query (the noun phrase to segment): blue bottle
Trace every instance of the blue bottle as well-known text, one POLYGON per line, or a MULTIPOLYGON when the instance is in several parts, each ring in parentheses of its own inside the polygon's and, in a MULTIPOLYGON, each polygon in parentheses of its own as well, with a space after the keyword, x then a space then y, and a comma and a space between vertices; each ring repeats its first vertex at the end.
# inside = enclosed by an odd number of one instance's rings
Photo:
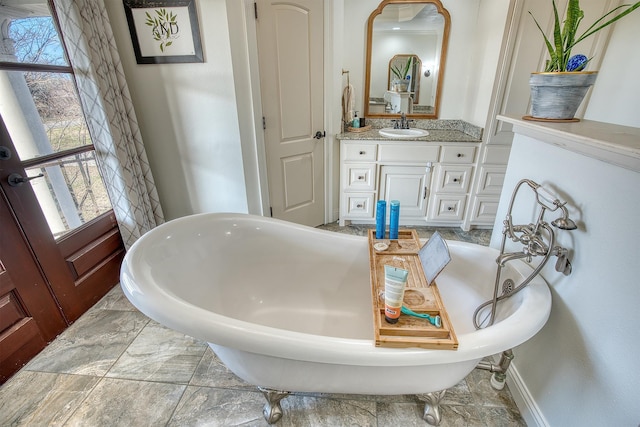
POLYGON ((393 240, 397 240, 398 238, 399 217, 400 203, 398 200, 391 200, 390 203, 390 222, 389 231, 390 235, 389 238, 393 240))
POLYGON ((386 217, 386 200, 378 200, 376 208, 376 239, 385 239, 386 217))

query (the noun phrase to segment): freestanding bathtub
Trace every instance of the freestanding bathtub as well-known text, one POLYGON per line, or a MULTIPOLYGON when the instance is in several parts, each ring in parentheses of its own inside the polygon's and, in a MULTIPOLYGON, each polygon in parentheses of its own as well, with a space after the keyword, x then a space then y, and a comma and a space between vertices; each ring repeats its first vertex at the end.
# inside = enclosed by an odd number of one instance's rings
MULTIPOLYGON (((269 218, 240 214, 201 214, 170 221, 150 231, 134 244, 125 257, 121 273, 121 285, 127 297, 144 314, 166 326, 207 342, 225 365, 243 380, 260 387, 273 405, 267 404, 265 415, 270 423, 282 416, 277 401, 285 394, 278 391, 368 394, 425 394, 442 391, 455 385, 469 374, 482 358, 510 349, 529 339, 543 327, 550 313, 551 297, 547 284, 539 276, 525 289, 499 304, 497 320, 493 326, 478 331, 473 327, 472 315, 478 305, 492 297, 498 251, 484 246, 454 241, 448 242, 452 260, 436 281, 459 340, 458 350, 403 349, 374 347, 367 238, 315 229, 269 218)), ((517 281, 530 273, 531 268, 521 260, 507 264, 507 275, 517 281)))

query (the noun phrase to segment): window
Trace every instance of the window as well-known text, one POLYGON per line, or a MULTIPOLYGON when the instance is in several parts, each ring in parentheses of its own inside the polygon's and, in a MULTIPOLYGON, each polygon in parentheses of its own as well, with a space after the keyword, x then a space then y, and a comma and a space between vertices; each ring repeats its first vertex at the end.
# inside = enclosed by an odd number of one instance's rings
POLYGON ((55 22, 46 3, 9 6, 0 6, 0 18, 10 16, 7 34, 2 35, 12 40, 14 49, 13 55, 2 55, 0 63, 0 112, 16 150, 33 188, 53 234, 57 239, 112 209, 96 160, 93 146, 79 100, 72 70, 67 59, 55 22))

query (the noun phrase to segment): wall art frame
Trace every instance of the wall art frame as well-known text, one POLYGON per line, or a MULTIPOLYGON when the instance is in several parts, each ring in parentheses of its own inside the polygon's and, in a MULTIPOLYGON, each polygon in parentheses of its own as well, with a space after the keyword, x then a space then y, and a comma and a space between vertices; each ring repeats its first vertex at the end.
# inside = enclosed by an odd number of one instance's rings
POLYGON ((124 7, 137 63, 142 64, 183 63, 204 62, 195 0, 123 0, 124 7))

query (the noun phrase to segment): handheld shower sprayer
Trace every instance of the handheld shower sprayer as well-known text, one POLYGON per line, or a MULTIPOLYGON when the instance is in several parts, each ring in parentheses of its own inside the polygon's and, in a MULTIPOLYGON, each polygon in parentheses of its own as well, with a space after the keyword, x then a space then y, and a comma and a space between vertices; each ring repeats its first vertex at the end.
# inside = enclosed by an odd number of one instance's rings
POLYGON ((528 285, 534 277, 538 275, 552 255, 557 256, 556 270, 566 275, 571 274, 571 264, 568 257, 568 250, 555 244, 555 231, 544 219, 545 213, 560 210, 562 215, 550 223, 553 227, 563 230, 577 230, 577 224, 569 218, 569 214, 564 202, 551 192, 530 179, 521 179, 513 190, 504 224, 502 241, 499 255, 496 260, 498 266, 494 288, 493 298, 480 305, 474 312, 473 321, 476 329, 492 325, 495 320, 497 303, 502 300, 518 292, 528 285), (513 225, 512 214, 515 200, 519 190, 523 184, 527 184, 534 192, 536 201, 540 208, 536 222, 524 225, 513 225), (530 263, 534 257, 543 257, 538 265, 533 269, 532 273, 515 287, 511 279, 506 279, 505 283, 510 281, 509 286, 502 285, 503 293, 498 295, 502 270, 509 261, 516 259, 524 259, 530 263), (507 237, 516 243, 520 243, 524 246, 520 252, 505 253, 505 246, 507 237), (491 306, 491 312, 480 321, 479 316, 485 308, 491 306))

